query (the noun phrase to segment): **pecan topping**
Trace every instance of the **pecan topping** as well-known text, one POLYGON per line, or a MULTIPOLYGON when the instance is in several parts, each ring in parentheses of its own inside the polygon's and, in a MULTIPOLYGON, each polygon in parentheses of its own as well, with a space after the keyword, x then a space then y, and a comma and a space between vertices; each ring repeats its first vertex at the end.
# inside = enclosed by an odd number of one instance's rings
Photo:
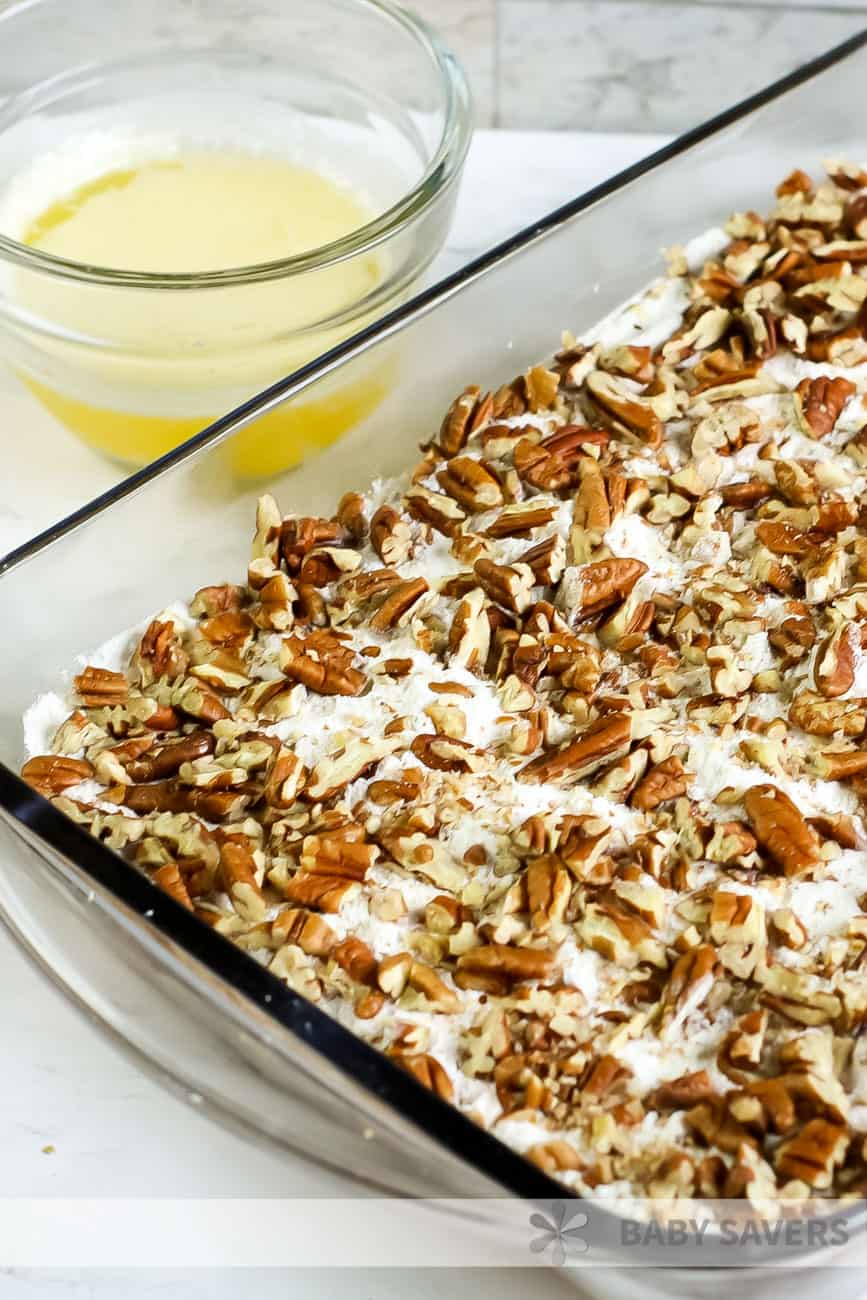
POLYGON ((772 785, 760 785, 749 788, 744 798, 747 814, 759 844, 764 848, 777 866, 789 877, 798 876, 814 868, 820 860, 820 844, 817 836, 804 819, 800 811, 787 795, 772 785))
MULTIPOLYGON (((857 884, 867 783, 867 699, 858 695, 867 643, 867 415, 861 370, 867 361, 867 169, 833 159, 821 180, 793 172, 767 215, 738 211, 725 224, 727 243, 701 265, 672 249, 667 277, 608 320, 594 343, 564 335, 558 351, 490 394, 465 387, 405 478, 345 493, 331 515, 283 517, 273 497, 261 498, 247 573, 196 592, 188 615, 172 604, 115 660, 121 637, 78 673, 65 720, 23 768, 26 780, 166 894, 438 1093, 510 1142, 532 1124, 531 1160, 582 1196, 609 1185, 652 1197, 860 1196, 867 1188, 867 1150, 858 1127, 867 1097, 867 892, 857 884)), ((55 696, 27 716, 28 740, 54 715, 55 696)))
POLYGON ((555 972, 556 964, 552 954, 542 949, 513 947, 496 943, 473 948, 458 959, 458 970, 484 974, 491 973, 502 976, 509 981, 542 980, 550 978, 555 972))
POLYGON ((456 456, 450 460, 444 468, 437 473, 437 479, 442 489, 470 514, 484 511, 503 504, 503 492, 495 476, 478 461, 466 456, 456 456))
POLYGON ((803 431, 820 440, 832 431, 845 404, 856 391, 855 385, 842 377, 832 378, 821 376, 815 379, 804 378, 798 385, 793 394, 796 418, 803 431))
POLYGON ((22 777, 32 788, 47 796, 55 795, 94 776, 94 768, 90 762, 57 755, 46 755, 30 759, 22 768, 22 777))
POLYGON ((487 559, 476 560, 474 571, 480 585, 490 598, 518 613, 526 609, 532 601, 532 592, 536 579, 533 569, 527 563, 518 563, 512 566, 499 565, 487 559))
POLYGON ((370 530, 371 542, 375 551, 385 565, 393 565, 401 563, 409 557, 412 542, 409 524, 390 506, 381 506, 372 517, 370 530))
POLYGON ((582 617, 598 613, 628 596, 638 579, 647 572, 647 565, 641 560, 629 558, 605 560, 586 565, 578 571, 578 583, 575 606, 575 612, 582 617))
POLYGON ((630 801, 632 806, 643 811, 650 811, 664 803, 685 794, 687 786, 687 777, 679 758, 671 757, 652 767, 643 778, 632 793, 630 801))
POLYGON ((485 423, 493 413, 493 400, 489 394, 482 397, 479 387, 472 385, 456 398, 446 413, 439 435, 439 443, 446 457, 455 456, 462 448, 473 431, 485 423))
POLYGON ((552 506, 537 505, 533 503, 518 503, 505 507, 486 530, 486 536, 496 539, 526 536, 535 529, 547 525, 555 516, 556 508, 552 506))
POLYGON ((129 684, 124 674, 88 665, 83 671, 74 678, 74 687, 86 707, 110 706, 127 699, 129 692, 129 684))
POLYGON ((318 642, 312 645, 313 637, 303 639, 293 635, 283 641, 280 656, 280 666, 285 675, 292 680, 300 682, 316 693, 324 695, 358 695, 364 690, 366 683, 365 675, 358 669, 352 666, 352 653, 343 649, 338 642, 326 642, 320 650, 318 642))
POLYGON ((622 755, 628 748, 631 736, 631 722, 627 714, 613 713, 592 724, 578 739, 553 752, 546 752, 526 765, 519 773, 519 779, 526 781, 553 781, 563 785, 574 784, 606 761, 622 755))
POLYGON ((429 525, 439 532, 447 536, 454 536, 466 518, 466 513, 450 496, 434 492, 422 486, 415 486, 407 492, 404 499, 408 510, 418 520, 429 525))

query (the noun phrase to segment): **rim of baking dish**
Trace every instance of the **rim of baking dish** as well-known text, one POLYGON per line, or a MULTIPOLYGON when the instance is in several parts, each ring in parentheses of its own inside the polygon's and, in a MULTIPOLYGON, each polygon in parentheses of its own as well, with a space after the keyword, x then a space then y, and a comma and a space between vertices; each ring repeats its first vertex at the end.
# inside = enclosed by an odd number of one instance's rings
MULTIPOLYGON (((0 762, 0 815, 27 840, 34 836, 58 858, 83 872, 133 916, 138 928, 152 927, 158 937, 169 940, 218 980, 249 1000, 259 1015, 271 1018, 349 1079, 395 1110, 403 1121, 509 1191, 533 1200, 569 1197, 567 1189, 452 1106, 438 1098, 380 1052, 292 990, 249 956, 150 883, 142 874, 68 818, 0 762)), ((0 559, 0 578, 107 510, 287 398, 295 395, 369 347, 400 330, 519 251, 546 236, 595 203, 806 82, 867 45, 867 27, 834 48, 546 215, 360 332, 262 392, 174 449, 0 559)))

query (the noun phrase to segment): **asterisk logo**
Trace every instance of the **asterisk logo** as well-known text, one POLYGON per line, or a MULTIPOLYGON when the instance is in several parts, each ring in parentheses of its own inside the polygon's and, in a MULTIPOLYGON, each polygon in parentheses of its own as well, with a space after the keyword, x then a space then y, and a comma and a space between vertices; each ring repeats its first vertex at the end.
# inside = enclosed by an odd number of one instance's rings
POLYGON ((530 1225, 540 1230, 540 1234, 530 1241, 530 1250, 535 1254, 541 1254, 550 1249, 552 1263, 559 1268, 565 1264, 567 1256, 586 1252, 590 1245, 577 1231, 587 1225, 588 1217, 585 1213, 563 1201, 550 1203, 547 1216, 541 1213, 531 1213, 529 1220, 530 1225))

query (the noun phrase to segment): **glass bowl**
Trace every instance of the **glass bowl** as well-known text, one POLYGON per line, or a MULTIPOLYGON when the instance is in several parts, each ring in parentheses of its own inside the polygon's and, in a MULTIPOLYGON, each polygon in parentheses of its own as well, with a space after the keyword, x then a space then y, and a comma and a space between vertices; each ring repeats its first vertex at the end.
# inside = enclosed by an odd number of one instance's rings
MULTIPOLYGON (((22 381, 58 419, 88 444, 126 465, 142 465, 169 450, 227 410, 321 354, 401 301, 443 245, 472 128, 469 95, 460 67, 427 25, 389 0, 206 0, 76 0, 31 0, 2 9, 0 28, 0 347, 22 381), (135 162, 169 157, 181 147, 278 157, 327 177, 360 198, 372 218, 341 238, 282 260, 209 271, 147 272, 75 262, 28 245, 28 230, 64 197, 135 162)), ((387 355, 350 387, 339 381, 309 404, 277 412, 232 448, 232 466, 240 477, 264 477, 296 463, 370 413, 395 381, 398 361, 387 355)))

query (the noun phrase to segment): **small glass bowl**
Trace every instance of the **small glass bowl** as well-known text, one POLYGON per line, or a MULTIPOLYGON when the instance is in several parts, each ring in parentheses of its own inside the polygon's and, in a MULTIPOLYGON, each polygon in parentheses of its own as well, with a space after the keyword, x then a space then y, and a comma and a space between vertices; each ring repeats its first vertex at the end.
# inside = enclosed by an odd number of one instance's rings
MULTIPOLYGON (((170 449, 220 415, 369 323, 404 298, 444 243, 471 132, 470 95, 460 66, 427 25, 389 0, 195 0, 29 0, 0 14, 0 345, 19 377, 52 413, 85 442, 126 465, 140 466, 170 449), (334 178, 362 197, 373 219, 340 239, 283 260, 204 272, 154 273, 95 266, 60 258, 21 242, 28 224, 55 201, 128 161, 132 141, 138 156, 156 158, 180 146, 274 155, 334 178), (347 299, 340 289, 349 268, 366 271, 364 294, 347 299)), ((366 417, 395 382, 400 362, 392 355, 348 387, 339 385, 309 403, 276 411, 232 444, 233 469, 243 478, 264 477, 289 467, 366 417)))

